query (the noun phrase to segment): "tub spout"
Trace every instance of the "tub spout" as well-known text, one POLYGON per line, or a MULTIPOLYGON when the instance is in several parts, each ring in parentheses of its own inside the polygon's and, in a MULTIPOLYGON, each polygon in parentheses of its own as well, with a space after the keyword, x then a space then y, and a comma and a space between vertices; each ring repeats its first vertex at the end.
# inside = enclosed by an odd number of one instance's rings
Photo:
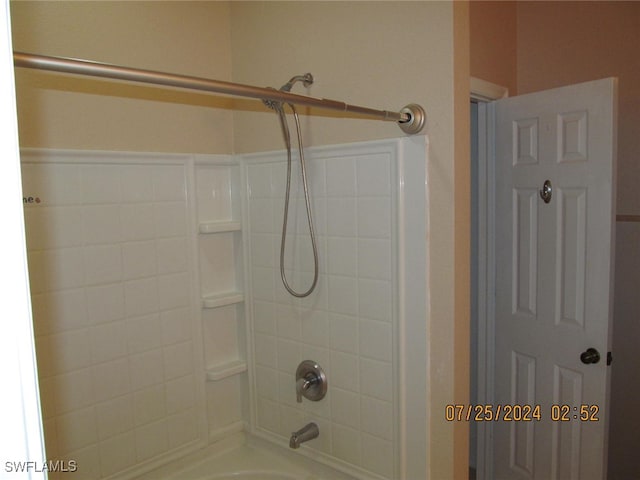
POLYGON ((301 429, 291 434, 289 446, 293 449, 299 448, 301 444, 305 442, 313 439, 319 437, 319 429, 316 423, 312 423, 314 422, 308 424, 301 429))

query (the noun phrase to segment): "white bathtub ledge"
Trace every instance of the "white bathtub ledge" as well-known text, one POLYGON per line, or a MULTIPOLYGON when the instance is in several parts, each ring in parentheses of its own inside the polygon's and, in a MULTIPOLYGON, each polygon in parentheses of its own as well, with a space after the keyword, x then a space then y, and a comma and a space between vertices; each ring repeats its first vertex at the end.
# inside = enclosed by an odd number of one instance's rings
POLYGON ((161 468, 155 470, 137 478, 137 480, 250 480, 330 480, 312 474, 309 469, 304 466, 304 460, 299 462, 290 460, 276 451, 253 444, 248 444, 244 434, 237 434, 230 438, 222 440, 206 448, 161 468))

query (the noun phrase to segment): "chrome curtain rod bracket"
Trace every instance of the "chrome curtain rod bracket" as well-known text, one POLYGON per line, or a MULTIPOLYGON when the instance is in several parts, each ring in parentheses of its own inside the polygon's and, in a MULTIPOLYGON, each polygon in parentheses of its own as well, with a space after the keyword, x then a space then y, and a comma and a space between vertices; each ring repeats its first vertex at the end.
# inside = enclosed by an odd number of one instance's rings
POLYGON ((14 52, 14 66, 19 67, 51 71, 79 75, 98 77, 209 92, 309 106, 332 110, 355 113, 397 123, 406 134, 416 134, 421 132, 426 122, 425 110, 417 104, 406 105, 400 112, 392 112, 351 105, 339 101, 309 97, 271 89, 215 80, 125 67, 77 59, 37 55, 19 52, 14 52))
POLYGON ((420 133, 424 128, 426 121, 426 112, 420 105, 412 103, 404 107, 400 112, 406 114, 409 118, 405 121, 399 120, 398 123, 399 127, 406 133, 411 135, 420 133))

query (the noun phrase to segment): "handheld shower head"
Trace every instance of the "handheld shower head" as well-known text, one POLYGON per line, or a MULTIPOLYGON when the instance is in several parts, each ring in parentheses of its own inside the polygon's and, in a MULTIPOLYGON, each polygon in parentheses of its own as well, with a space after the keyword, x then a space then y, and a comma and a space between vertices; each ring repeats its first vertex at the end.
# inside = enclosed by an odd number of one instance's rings
MULTIPOLYGON (((304 157, 304 151, 299 118, 293 103, 289 103, 295 122, 297 135, 301 177, 303 186, 310 240, 313 254, 314 274, 311 286, 305 292, 298 292, 291 287, 287 280, 285 270, 285 254, 291 183, 292 157, 291 138, 284 108, 285 100, 262 99, 263 103, 278 114, 287 152, 287 179, 286 186, 280 250, 280 272, 282 281, 285 288, 293 297, 304 298, 311 294, 316 287, 319 275, 319 268, 318 253, 309 196, 304 157)), ((280 92, 288 93, 297 82, 302 82, 306 88, 313 83, 313 76, 308 72, 307 74, 292 77, 287 83, 280 88, 280 92)))

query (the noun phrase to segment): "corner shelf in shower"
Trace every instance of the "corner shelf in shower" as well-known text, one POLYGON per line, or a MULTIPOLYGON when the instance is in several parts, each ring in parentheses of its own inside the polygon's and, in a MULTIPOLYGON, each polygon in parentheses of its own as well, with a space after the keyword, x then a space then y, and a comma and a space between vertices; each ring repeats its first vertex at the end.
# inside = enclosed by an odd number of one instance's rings
POLYGON ((247 371, 247 363, 242 360, 233 360, 228 362, 210 367, 206 369, 206 376, 208 381, 219 381, 231 376, 239 374, 247 371))
POLYGON ((204 222, 199 222, 199 234, 211 234, 233 232, 241 231, 241 222, 237 221, 208 221, 204 222))
POLYGON ((202 301, 202 307, 207 309, 210 308, 216 308, 240 303, 244 302, 244 294, 241 292, 235 291, 231 291, 218 294, 203 296, 202 301))

